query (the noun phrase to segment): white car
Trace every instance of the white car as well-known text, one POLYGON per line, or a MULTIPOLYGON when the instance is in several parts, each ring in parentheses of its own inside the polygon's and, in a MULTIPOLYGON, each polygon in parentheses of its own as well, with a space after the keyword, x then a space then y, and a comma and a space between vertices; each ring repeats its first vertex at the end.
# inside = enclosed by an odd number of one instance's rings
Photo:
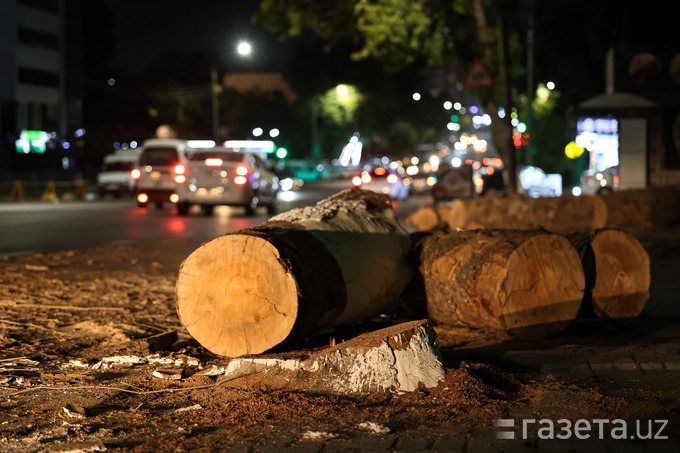
POLYGON ((134 191, 135 179, 130 175, 137 162, 138 158, 138 153, 134 150, 128 150, 126 151, 119 151, 104 157, 102 167, 97 176, 97 184, 99 196, 103 199, 108 194, 112 194, 115 198, 119 198, 123 195, 132 195, 134 191))
POLYGON ((209 149, 193 150, 189 155, 181 174, 176 175, 175 180, 177 184, 176 191, 178 198, 177 207, 179 215, 188 215, 191 205, 200 205, 205 215, 212 215, 213 208, 218 205, 241 206, 245 208, 247 215, 253 215, 258 206, 265 206, 270 214, 275 213, 279 179, 257 155, 245 151, 228 148, 217 147, 209 149))

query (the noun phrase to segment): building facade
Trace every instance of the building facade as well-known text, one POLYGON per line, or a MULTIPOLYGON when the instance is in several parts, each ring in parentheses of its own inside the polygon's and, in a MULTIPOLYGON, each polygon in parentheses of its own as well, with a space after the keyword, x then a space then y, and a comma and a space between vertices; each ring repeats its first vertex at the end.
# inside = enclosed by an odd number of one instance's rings
POLYGON ((66 132, 65 85, 65 45, 64 0, 2 0, 0 4, 0 168, 6 169, 21 165, 22 154, 33 154, 32 150, 27 148, 27 152, 17 152, 17 140, 21 138, 22 131, 43 131, 52 137, 64 136, 66 132))

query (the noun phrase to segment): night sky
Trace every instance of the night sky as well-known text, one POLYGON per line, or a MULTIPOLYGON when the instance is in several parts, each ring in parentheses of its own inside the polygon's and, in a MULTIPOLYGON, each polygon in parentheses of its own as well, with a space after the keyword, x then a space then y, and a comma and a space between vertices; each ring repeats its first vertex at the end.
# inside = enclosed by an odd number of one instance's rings
POLYGON ((248 40, 254 49, 249 62, 252 68, 259 70, 279 70, 291 53, 295 41, 280 43, 277 37, 251 22, 252 14, 257 11, 259 2, 252 0, 203 0, 199 1, 157 0, 107 0, 112 16, 117 47, 111 64, 127 72, 134 73, 144 70, 170 52, 188 53, 199 52, 221 52, 221 58, 226 62, 237 58, 234 48, 240 40, 248 40))

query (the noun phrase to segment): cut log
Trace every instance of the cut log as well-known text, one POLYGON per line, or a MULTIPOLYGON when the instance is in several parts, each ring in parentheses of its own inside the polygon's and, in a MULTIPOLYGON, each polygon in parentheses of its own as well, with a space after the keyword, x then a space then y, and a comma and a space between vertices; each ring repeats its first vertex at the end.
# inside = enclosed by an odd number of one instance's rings
POLYGON ((520 338, 544 338, 558 333, 576 318, 583 298, 585 285, 584 274, 579 256, 566 238, 560 235, 537 231, 499 230, 456 231, 446 235, 429 235, 420 240, 416 248, 427 302, 427 310, 431 320, 444 325, 462 325, 478 328, 502 329, 520 338))
POLYGON ((618 229, 608 228, 599 230, 589 234, 572 234, 567 236, 581 257, 586 280, 586 290, 584 296, 584 314, 594 314, 601 318, 617 320, 622 320, 637 317, 642 311, 648 298, 651 280, 649 255, 636 237, 629 233, 618 229))
POLYGON ((342 192, 313 206, 280 214, 261 226, 216 238, 197 249, 182 263, 176 288, 177 308, 181 322, 199 343, 215 354, 232 357, 263 352, 283 344, 294 344, 323 329, 334 325, 367 320, 391 308, 410 280, 412 273, 408 260, 410 237, 397 220, 388 197, 374 192, 351 189, 342 192))
POLYGON ((408 216, 405 220, 406 223, 415 227, 417 231, 428 232, 442 229, 447 225, 445 220, 449 212, 450 208, 441 206, 429 205, 424 205, 408 216))

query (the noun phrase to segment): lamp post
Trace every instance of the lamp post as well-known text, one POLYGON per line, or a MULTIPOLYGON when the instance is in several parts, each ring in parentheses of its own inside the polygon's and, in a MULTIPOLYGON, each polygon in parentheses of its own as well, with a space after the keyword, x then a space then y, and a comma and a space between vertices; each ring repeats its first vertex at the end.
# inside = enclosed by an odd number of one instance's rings
MULTIPOLYGON (((217 134, 219 126, 219 108, 217 87, 218 85, 218 75, 217 60, 212 62, 211 69, 211 96, 212 118, 212 131, 213 139, 217 140, 217 134)), ((251 54, 252 48, 248 42, 242 41, 237 45, 236 50, 239 56, 243 57, 247 57, 251 54)))

